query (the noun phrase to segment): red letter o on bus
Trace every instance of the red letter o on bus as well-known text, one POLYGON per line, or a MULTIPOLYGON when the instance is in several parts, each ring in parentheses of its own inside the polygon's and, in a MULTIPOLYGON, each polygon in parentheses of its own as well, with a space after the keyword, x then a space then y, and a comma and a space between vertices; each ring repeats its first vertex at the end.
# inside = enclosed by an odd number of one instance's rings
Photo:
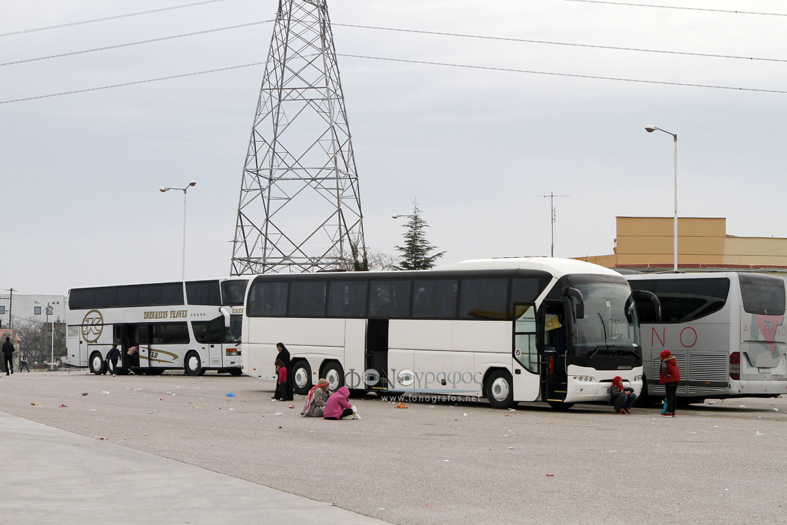
POLYGON ((683 347, 686 348, 690 348, 694 346, 697 342, 698 337, 696 332, 693 328, 689 327, 686 327, 681 331, 680 336, 680 341, 683 347), (692 343, 687 345, 684 341, 684 333, 688 330, 690 330, 694 335, 694 339, 692 343))

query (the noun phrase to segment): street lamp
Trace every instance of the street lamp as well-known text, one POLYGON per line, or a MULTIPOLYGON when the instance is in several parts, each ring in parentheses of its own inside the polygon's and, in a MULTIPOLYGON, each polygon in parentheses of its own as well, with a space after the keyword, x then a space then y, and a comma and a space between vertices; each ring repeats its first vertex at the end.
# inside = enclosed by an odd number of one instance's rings
POLYGON ((661 131, 672 136, 674 140, 674 271, 678 272, 678 223, 677 200, 677 134, 672 133, 652 125, 645 126, 647 132, 651 133, 656 130, 661 131))
POLYGON ((392 218, 394 219, 403 218, 401 217, 412 218, 416 217, 413 215, 408 215, 402 214, 400 215, 393 215, 392 218))
POLYGON ((195 186, 196 182, 192 180, 185 188, 177 188, 161 187, 160 190, 162 193, 166 192, 170 190, 174 190, 183 191, 184 195, 184 210, 183 233, 183 245, 182 268, 182 278, 185 282, 185 269, 186 247, 186 202, 187 190, 191 187, 195 186))
MULTIPOLYGON (((54 370, 54 324, 55 320, 54 315, 54 308, 51 303, 47 303, 46 308, 46 318, 45 327, 49 320, 49 316, 52 315, 51 338, 51 349, 50 366, 50 370, 54 370)), ((34 300, 34 303, 44 306, 40 303, 34 300)), ((59 302, 55 302, 55 304, 59 304, 59 302)))

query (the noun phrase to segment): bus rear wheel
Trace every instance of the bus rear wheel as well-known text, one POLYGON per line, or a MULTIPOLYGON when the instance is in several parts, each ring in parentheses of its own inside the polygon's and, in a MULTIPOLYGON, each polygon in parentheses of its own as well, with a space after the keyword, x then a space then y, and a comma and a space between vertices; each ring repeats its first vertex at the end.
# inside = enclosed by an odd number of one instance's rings
POLYGON ((191 351, 186 356, 184 364, 184 370, 187 375, 195 376, 199 376, 204 375, 205 371, 201 364, 200 358, 197 352, 191 351))
POLYGON ((102 357, 101 352, 94 352, 90 358, 90 371, 95 374, 98 375, 104 374, 106 371, 106 363, 102 357))
POLYGON ((307 395, 312 386, 311 376, 312 374, 309 363, 301 358, 300 360, 295 361, 292 367, 293 373, 293 385, 295 393, 301 395, 307 395))
POLYGON ((493 408, 506 409, 513 406, 513 383, 511 375, 507 370, 498 370, 493 372, 488 376, 486 384, 486 396, 490 404, 493 408))
POLYGON ((337 390, 344 385, 344 374, 342 366, 337 361, 329 361, 321 367, 321 377, 326 379, 329 383, 329 390, 333 391, 337 390))

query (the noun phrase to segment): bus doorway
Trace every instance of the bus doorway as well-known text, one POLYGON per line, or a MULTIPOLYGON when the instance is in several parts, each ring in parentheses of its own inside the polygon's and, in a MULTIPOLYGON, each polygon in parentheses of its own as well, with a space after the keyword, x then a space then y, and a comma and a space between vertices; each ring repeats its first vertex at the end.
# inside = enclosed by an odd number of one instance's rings
MULTIPOLYGON (((139 333, 140 325, 132 324, 121 324, 119 325, 114 325, 114 330, 113 341, 118 347, 121 353, 121 357, 118 363, 118 374, 126 374, 140 367, 139 351, 133 356, 129 355, 129 351, 135 344, 141 351, 142 345, 139 341, 140 334, 139 333)), ((147 343, 147 334, 146 325, 141 325, 146 329, 143 335, 145 343, 147 343)))
POLYGON ((539 327, 543 327, 543 331, 540 335, 542 340, 541 367, 541 377, 542 399, 548 402, 553 408, 566 409, 571 407, 574 403, 565 403, 568 387, 566 355, 568 348, 568 338, 566 322, 565 306, 563 302, 545 302, 541 311, 544 320, 539 323, 539 327))
POLYGON ((389 319, 368 319, 367 331, 365 359, 365 372, 362 380, 368 389, 377 390, 386 390, 390 387, 387 374, 388 364, 388 345, 389 323, 389 319), (367 372, 372 370, 376 372, 376 377, 366 377, 373 375, 367 372))

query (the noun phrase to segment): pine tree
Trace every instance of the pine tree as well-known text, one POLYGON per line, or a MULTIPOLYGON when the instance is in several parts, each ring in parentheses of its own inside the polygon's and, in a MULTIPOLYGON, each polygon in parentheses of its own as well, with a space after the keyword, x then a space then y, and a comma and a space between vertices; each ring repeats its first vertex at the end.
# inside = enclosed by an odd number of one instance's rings
POLYGON ((407 230, 404 236, 405 241, 404 246, 396 246, 395 249, 403 254, 399 257, 400 263, 395 269, 402 270, 413 270, 430 269, 435 265, 435 261, 444 255, 446 252, 431 253, 438 248, 432 245, 425 237, 425 229, 429 226, 421 217, 421 211, 417 205, 417 201, 413 201, 413 215, 408 215, 409 219, 408 223, 404 225, 407 230))

